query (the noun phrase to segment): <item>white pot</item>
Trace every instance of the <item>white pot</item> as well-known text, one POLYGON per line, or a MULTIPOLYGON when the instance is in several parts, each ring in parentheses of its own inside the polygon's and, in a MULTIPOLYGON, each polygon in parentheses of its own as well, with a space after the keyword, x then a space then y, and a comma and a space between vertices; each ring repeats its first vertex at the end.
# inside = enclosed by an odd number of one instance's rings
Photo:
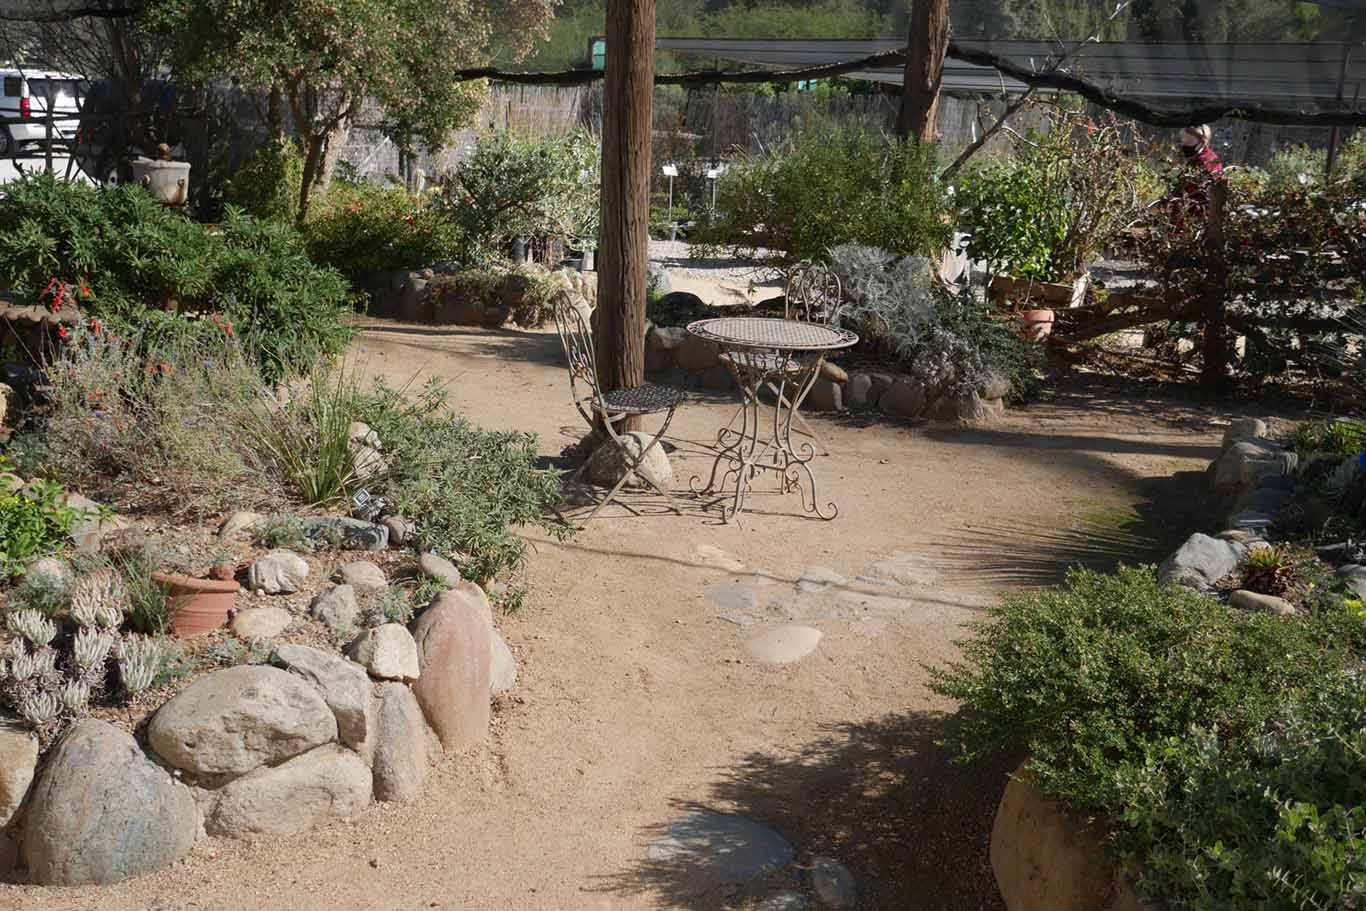
POLYGON ((135 181, 145 187, 158 201, 168 206, 182 206, 188 201, 188 179, 191 165, 187 162, 163 161, 137 157, 132 163, 132 169, 135 181))

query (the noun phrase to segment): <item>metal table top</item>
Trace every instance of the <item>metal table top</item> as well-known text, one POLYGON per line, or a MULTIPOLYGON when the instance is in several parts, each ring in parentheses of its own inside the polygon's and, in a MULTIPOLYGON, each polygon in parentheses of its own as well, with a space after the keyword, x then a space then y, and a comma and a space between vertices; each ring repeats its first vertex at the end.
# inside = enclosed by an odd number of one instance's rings
POLYGON ((848 330, 820 324, 776 318, 744 317, 722 317, 695 321, 686 327, 690 334, 730 348, 743 348, 800 351, 817 351, 836 350, 853 346, 860 340, 856 334, 848 330))

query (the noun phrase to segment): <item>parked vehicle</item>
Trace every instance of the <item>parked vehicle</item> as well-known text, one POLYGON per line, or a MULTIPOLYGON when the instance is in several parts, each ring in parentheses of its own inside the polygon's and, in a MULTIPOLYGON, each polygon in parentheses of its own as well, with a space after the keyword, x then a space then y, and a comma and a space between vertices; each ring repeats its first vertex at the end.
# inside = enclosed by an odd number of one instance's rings
POLYGON ((3 94, 0 98, 0 117, 5 119, 0 126, 0 157, 11 157, 21 154, 42 154, 47 136, 46 118, 50 111, 54 118, 52 128, 53 144, 69 150, 75 143, 82 98, 88 84, 84 76, 53 71, 35 70, 11 66, 0 68, 0 77, 3 81, 3 94))

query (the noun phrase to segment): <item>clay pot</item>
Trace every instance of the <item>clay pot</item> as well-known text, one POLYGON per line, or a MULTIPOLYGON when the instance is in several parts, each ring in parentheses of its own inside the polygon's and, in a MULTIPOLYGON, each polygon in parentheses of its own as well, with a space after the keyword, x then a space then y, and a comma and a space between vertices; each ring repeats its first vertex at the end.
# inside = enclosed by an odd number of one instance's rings
POLYGON ((225 627, 234 604, 234 596, 240 589, 240 584, 233 580, 199 579, 183 575, 154 572, 151 579, 164 588, 169 599, 173 618, 172 623, 175 634, 182 637, 198 636, 225 627))
POLYGON ((1019 310, 1018 316, 1020 323, 1019 337, 1023 340, 1042 342, 1051 334, 1055 317, 1054 311, 1050 309, 1019 310))

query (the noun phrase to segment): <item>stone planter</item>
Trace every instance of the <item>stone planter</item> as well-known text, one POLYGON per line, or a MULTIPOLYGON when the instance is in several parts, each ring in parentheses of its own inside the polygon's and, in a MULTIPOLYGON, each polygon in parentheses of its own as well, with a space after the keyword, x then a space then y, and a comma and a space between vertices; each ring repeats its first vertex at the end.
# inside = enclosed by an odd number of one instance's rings
POLYGON ((182 206, 188 201, 188 179, 191 165, 187 162, 161 161, 139 157, 132 162, 132 170, 135 181, 144 187, 163 205, 175 207, 182 206))
POLYGON ((226 627, 240 584, 233 580, 199 579, 182 575, 153 572, 152 579, 165 590, 172 610, 173 626, 176 636, 193 637, 226 627))

